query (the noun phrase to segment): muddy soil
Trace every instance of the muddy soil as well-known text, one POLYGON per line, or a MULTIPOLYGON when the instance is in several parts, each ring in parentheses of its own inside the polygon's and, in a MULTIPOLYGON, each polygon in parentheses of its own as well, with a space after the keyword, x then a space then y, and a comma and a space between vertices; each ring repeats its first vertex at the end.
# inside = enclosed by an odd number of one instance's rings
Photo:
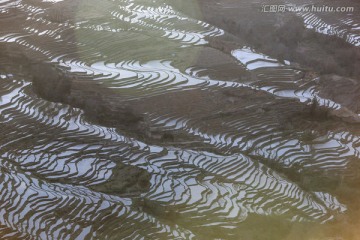
MULTIPOLYGON (((226 52, 234 48, 230 47, 244 42, 248 45, 277 59, 288 60, 314 70, 322 74, 328 74, 333 73, 344 76, 358 78, 360 74, 358 66, 360 66, 360 52, 359 48, 352 45, 339 38, 318 33, 311 29, 306 29, 301 18, 295 14, 290 12, 280 13, 266 13, 261 11, 262 5, 281 4, 281 2, 267 1, 262 1, 254 3, 251 1, 243 1, 236 3, 230 0, 220 1, 212 0, 208 1, 204 0, 199 0, 199 6, 204 20, 225 30, 229 34, 236 37, 229 41, 229 37, 223 37, 226 39, 220 43, 209 42, 211 46, 226 52)), ((178 8, 191 14, 191 9, 187 9, 186 3, 178 4, 178 8)), ((292 3, 298 4, 302 1, 292 1, 292 3)), ((352 6, 353 2, 349 1, 346 4, 352 6)), ((336 18, 336 12, 330 16, 336 18)))

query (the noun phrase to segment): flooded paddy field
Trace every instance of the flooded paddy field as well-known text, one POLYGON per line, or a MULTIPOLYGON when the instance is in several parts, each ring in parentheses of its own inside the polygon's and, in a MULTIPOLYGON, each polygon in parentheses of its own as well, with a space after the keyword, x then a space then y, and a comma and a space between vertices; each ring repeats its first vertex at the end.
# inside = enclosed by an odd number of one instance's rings
POLYGON ((284 1, 218 0, 0 0, 0 239, 272 239, 355 240, 360 239, 360 9, 359 1, 291 0, 284 1), (289 11, 291 6, 315 6, 354 7, 352 12, 289 11), (285 6, 285 11, 269 12, 268 6, 285 6))

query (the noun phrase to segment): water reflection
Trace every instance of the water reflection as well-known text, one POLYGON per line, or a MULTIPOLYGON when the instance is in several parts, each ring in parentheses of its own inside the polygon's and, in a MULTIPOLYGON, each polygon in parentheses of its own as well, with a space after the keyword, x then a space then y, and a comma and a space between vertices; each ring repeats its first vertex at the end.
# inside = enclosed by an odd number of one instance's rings
POLYGON ((49 1, 24 0, 16 2, 1 1, 0 60, 0 179, 0 236, 4 238, 45 239, 242 239, 302 239, 334 236, 355 239, 358 211, 359 134, 357 125, 330 116, 329 112, 347 107, 319 94, 317 74, 295 66, 285 59, 279 60, 257 51, 241 41, 230 43, 235 37, 219 27, 205 21, 201 1, 130 1, 49 1), (228 43, 220 48, 217 41, 228 43))

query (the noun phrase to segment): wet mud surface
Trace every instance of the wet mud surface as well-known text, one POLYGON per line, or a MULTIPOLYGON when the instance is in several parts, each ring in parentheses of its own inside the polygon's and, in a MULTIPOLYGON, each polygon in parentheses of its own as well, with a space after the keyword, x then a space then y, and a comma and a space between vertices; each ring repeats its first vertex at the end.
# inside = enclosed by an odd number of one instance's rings
MULTIPOLYGON (((0 195, 0 239, 335 239, 354 240, 359 236, 360 159, 359 97, 360 35, 359 2, 313 1, 312 4, 355 5, 355 13, 261 13, 262 2, 221 0, 151 1, 130 0, 108 1, 74 1, 6 0, 0 2, 0 195)), ((283 4, 310 4, 295 0, 283 4)))

